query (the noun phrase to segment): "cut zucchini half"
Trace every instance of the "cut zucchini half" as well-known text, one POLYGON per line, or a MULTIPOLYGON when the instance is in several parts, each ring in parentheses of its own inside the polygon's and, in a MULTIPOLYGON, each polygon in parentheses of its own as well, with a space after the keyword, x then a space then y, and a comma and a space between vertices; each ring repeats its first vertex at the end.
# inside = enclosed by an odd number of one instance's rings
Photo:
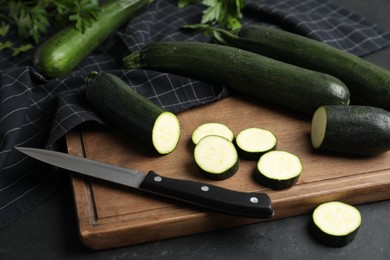
POLYGON ((311 231, 314 237, 321 243, 327 246, 334 247, 339 247, 346 246, 354 240, 362 223, 362 218, 359 210, 355 207, 345 203, 336 201, 320 204, 313 212, 312 217, 312 224, 311 231))
POLYGON ((237 136, 235 141, 237 148, 240 157, 249 160, 259 160, 260 156, 267 152, 275 149, 277 144, 277 139, 275 135, 270 131, 265 129, 257 128, 248 128, 241 131, 237 136))
POLYGON ((99 72, 91 72, 86 79, 86 98, 97 111, 109 121, 126 131, 136 139, 141 141, 152 148, 160 154, 167 154, 173 151, 179 141, 181 131, 178 117, 177 116, 151 101, 137 92, 119 77, 111 73, 99 72))
POLYGON ((390 112, 380 108, 367 106, 345 105, 326 105, 318 108, 313 115, 311 127, 311 142, 314 149, 321 151, 329 151, 347 154, 368 155, 373 155, 389 151, 390 149, 390 112))
POLYGON ((163 154, 167 154, 173 151, 176 147, 179 141, 180 137, 180 124, 178 118, 173 113, 169 112, 162 112, 157 118, 154 125, 152 132, 152 141, 154 146, 158 153, 163 154))
POLYGON ((204 137, 210 135, 214 135, 221 136, 227 139, 232 142, 234 138, 234 134, 232 130, 224 124, 221 123, 211 122, 210 123, 206 123, 201 125, 195 129, 192 135, 192 141, 195 145, 204 137))
POLYGON ((284 189, 289 188, 294 185, 297 181, 302 172, 303 168, 301 161, 298 156, 295 155, 286 151, 275 150, 268 152, 261 156, 257 164, 257 167, 255 173, 255 179, 262 185, 270 188, 276 190, 284 189))
POLYGON ((194 155, 195 161, 198 166, 204 175, 208 178, 216 180, 223 180, 228 178, 234 175, 237 171, 239 167, 239 161, 238 154, 235 147, 233 143, 223 137, 214 135, 206 136, 199 141, 194 150, 194 155))

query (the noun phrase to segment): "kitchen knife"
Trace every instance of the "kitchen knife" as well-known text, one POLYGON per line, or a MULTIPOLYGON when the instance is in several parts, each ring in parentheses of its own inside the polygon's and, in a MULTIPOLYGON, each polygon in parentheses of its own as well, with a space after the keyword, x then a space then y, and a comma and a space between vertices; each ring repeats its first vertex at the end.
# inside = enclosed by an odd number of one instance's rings
POLYGON ((146 174, 139 171, 125 168, 59 152, 43 149, 24 147, 14 147, 19 151, 31 157, 46 163, 68 170, 111 182, 139 189, 201 206, 228 214, 245 217, 258 218, 271 218, 274 212, 270 198, 266 193, 253 193, 241 192, 227 189, 217 186, 194 181, 169 178, 161 176, 151 170, 146 174))

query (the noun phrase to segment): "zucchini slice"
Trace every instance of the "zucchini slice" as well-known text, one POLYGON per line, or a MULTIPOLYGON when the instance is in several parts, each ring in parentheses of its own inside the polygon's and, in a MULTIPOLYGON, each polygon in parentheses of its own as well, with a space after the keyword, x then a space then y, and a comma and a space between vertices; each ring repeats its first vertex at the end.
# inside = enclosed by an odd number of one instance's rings
POLYGON ((267 152, 275 149, 277 144, 277 139, 275 135, 270 131, 265 129, 257 128, 248 128, 241 131, 237 136, 235 140, 236 145, 239 155, 243 158, 249 160, 259 160, 260 156, 267 152))
POLYGON ((350 243, 355 239, 362 222, 362 218, 358 209, 348 204, 336 201, 320 204, 314 211, 312 215, 312 222, 311 231, 313 236, 321 243, 330 247, 343 247, 350 243))
POLYGON ((180 124, 176 115, 166 110, 139 94, 133 89, 118 77, 109 73, 101 73, 93 72, 86 78, 86 96, 89 101, 96 109, 100 113, 113 123, 132 134, 136 138, 138 138, 154 148, 160 154, 167 154, 171 152, 175 149, 180 138, 180 124))
POLYGON ((196 128, 192 135, 192 141, 195 145, 204 137, 210 135, 216 135, 224 137, 230 141, 232 142, 234 138, 234 134, 231 129, 224 124, 220 123, 210 122, 211 123, 207 123, 203 124, 196 128))
POLYGON ((295 184, 301 174, 303 167, 300 159, 295 155, 286 151, 275 150, 268 152, 261 156, 257 164, 257 167, 255 173, 255 178, 258 182, 264 186, 275 190, 279 190, 289 188, 295 184))
POLYGON ((371 155, 381 153, 390 150, 390 112, 380 108, 365 106, 338 106, 323 106, 317 109, 313 115, 311 127, 311 142, 314 149, 361 155, 371 155))
POLYGON ((223 180, 228 178, 234 175, 237 171, 239 167, 239 161, 238 154, 235 147, 233 143, 223 137, 214 135, 206 136, 199 141, 194 150, 194 155, 195 161, 198 166, 204 175, 208 178, 216 180, 223 180))

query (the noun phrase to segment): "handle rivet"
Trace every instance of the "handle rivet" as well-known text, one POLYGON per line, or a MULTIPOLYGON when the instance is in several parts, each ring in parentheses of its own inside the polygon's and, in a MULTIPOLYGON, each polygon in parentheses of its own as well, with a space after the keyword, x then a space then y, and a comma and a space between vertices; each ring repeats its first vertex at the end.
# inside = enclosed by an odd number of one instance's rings
POLYGON ((202 185, 201 190, 206 192, 209 191, 209 187, 207 186, 203 186, 202 185))
POLYGON ((254 204, 259 202, 258 198, 256 197, 251 197, 250 200, 251 203, 255 203, 254 204))
POLYGON ((155 182, 161 182, 162 181, 162 177, 158 176, 155 176, 154 179, 155 182))

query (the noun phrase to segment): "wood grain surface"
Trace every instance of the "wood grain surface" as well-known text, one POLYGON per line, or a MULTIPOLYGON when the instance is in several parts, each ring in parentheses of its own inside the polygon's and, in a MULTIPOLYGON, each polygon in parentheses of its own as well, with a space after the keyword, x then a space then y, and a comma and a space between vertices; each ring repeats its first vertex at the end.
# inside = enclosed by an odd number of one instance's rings
MULTIPOLYGON (((67 135, 68 153, 129 168, 145 171, 153 170, 164 176, 205 182, 240 191, 263 191, 268 193, 271 198, 276 215, 270 220, 308 213, 320 203, 333 200, 340 200, 354 205, 364 203, 390 199, 390 152, 372 157, 358 157, 318 153, 311 148, 310 139, 310 123, 311 119, 277 108, 263 104, 259 105, 252 101, 241 97, 229 97, 220 101, 188 110, 178 114, 182 130, 180 143, 175 151, 168 155, 162 156, 155 155, 139 141, 122 131, 111 128, 84 127, 67 135), (260 127, 273 131, 278 139, 278 149, 292 152, 301 158, 304 170, 296 185, 290 189, 279 191, 270 190, 255 182, 252 175, 256 162, 241 160, 239 171, 232 177, 223 181, 213 181, 204 178, 196 167, 193 157, 193 146, 191 142, 191 134, 196 127, 205 122, 221 122, 229 126, 236 134, 247 127, 260 127)), ((89 247, 96 250, 112 248, 181 236, 236 226, 256 223, 265 220, 243 218, 225 215, 129 188, 72 174, 72 183, 81 239, 89 247)))

